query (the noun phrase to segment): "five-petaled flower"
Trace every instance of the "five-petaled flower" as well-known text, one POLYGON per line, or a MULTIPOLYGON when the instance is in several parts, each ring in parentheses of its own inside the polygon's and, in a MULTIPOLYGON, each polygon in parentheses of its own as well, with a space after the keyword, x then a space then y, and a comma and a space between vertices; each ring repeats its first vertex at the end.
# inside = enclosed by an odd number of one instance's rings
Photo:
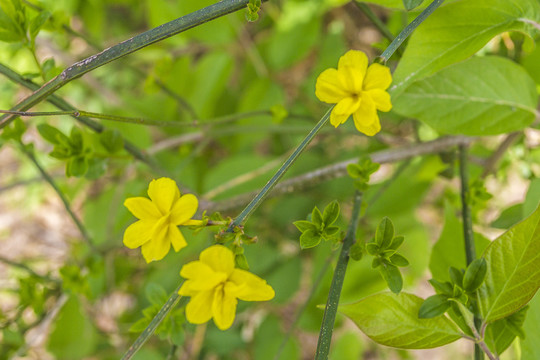
POLYGON ((389 112, 392 107, 390 96, 386 90, 390 85, 392 80, 389 68, 380 64, 374 63, 368 67, 368 58, 364 52, 351 50, 340 58, 337 69, 331 68, 322 72, 317 79, 316 86, 316 95, 321 101, 332 104, 336 104, 331 113, 330 118, 331 124, 336 127, 345 122, 352 114, 357 130, 371 137, 379 132, 381 128, 377 111, 389 112))
POLYGON ((156 180, 152 180, 148 188, 148 195, 150 199, 143 197, 134 197, 126 199, 124 204, 133 215, 140 219, 128 227, 124 234, 123 242, 126 247, 133 249, 141 246, 142 254, 147 263, 164 258, 169 251, 172 243, 174 250, 178 251, 187 245, 186 241, 179 229, 179 225, 199 225, 201 220, 191 220, 197 210, 198 204, 197 198, 191 194, 181 195, 175 181, 169 178, 161 178, 156 180))
POLYGON ((179 295, 192 297, 186 307, 186 317, 189 322, 195 324, 202 324, 213 318, 214 322, 219 329, 224 330, 228 329, 233 323, 235 316, 238 299, 246 301, 266 301, 272 299, 275 295, 274 289, 259 277, 247 271, 235 268, 234 253, 224 245, 214 245, 202 251, 198 261, 193 261, 183 266, 179 275, 187 279, 179 290, 179 295))

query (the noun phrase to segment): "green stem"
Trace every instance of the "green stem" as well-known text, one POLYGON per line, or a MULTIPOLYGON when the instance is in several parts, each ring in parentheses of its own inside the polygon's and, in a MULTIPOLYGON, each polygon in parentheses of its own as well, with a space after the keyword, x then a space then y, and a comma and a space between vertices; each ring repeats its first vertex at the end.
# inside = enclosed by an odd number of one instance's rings
MULTIPOLYGON (((473 230, 472 229, 472 219, 468 202, 470 196, 468 182, 469 184, 467 165, 467 145, 459 145, 458 149, 459 153, 460 173, 461 190, 462 214, 464 241, 467 265, 476 259, 476 253, 473 230)), ((480 360, 484 359, 484 352, 479 344, 477 342, 474 347, 474 360, 480 360)), ((481 321, 476 315, 474 318, 474 325, 477 329, 481 325, 481 321)))
POLYGON ((44 179, 45 179, 58 195, 70 217, 71 217, 85 241, 91 249, 95 250, 95 248, 88 233, 86 229, 82 223, 73 211, 67 199, 64 194, 57 185, 53 179, 45 170, 37 160, 34 154, 31 150, 27 149, 25 145, 19 142, 19 147, 23 153, 27 156, 36 167, 39 171, 44 179))
POLYGON ((443 0, 434 0, 431 4, 422 11, 410 24, 406 26, 387 48, 379 57, 384 63, 388 61, 393 54, 410 34, 436 9, 445 1, 443 0))
MULTIPOLYGON (((250 0, 224 0, 142 33, 109 48, 99 53, 80 61, 65 69, 62 73, 45 84, 40 88, 17 104, 12 110, 27 110, 43 100, 71 81, 110 62, 139 50, 147 46, 175 35, 214 19, 245 8, 250 0)), ((14 115, 8 115, 0 118, 0 129, 6 126, 18 116, 14 115)))
MULTIPOLYGON (((132 143, 124 139, 124 149, 131 154, 137 159, 145 163, 159 173, 165 173, 165 171, 154 162, 152 158, 149 157, 139 149, 132 143)), ((1 64, 0 65, 0 73, 4 75, 14 82, 24 86, 32 91, 36 91, 39 89, 39 85, 23 77, 9 68, 1 64)), ((48 103, 49 102, 58 108, 67 112, 72 112, 77 111, 74 107, 64 100, 56 95, 52 95, 47 98, 48 103)), ((89 118, 82 116, 78 117, 73 117, 80 123, 98 133, 105 131, 106 129, 103 125, 89 118)))
POLYGON ((324 265, 320 271, 316 279, 312 285, 310 292, 307 298, 302 305, 298 310, 293 321, 283 339, 278 350, 274 356, 274 360, 279 360, 282 352, 286 345, 301 317, 303 313, 307 307, 309 302, 310 302, 323 279, 334 257, 334 252, 332 252, 326 260, 324 265))
POLYGON ((181 283, 169 298, 159 311, 157 315, 153 318, 151 322, 128 349, 122 358, 122 360, 127 360, 132 358, 134 354, 138 351, 154 332, 159 325, 179 301, 181 297, 178 293, 183 283, 181 283))
POLYGON ((258 207, 268 194, 296 160, 306 147, 320 130, 327 122, 333 107, 333 105, 315 126, 308 134, 300 144, 283 164, 269 181, 236 218, 231 224, 227 230, 230 232, 237 226, 242 225, 247 219, 258 207))
POLYGON ((326 360, 329 353, 333 330, 336 315, 342 287, 349 259, 349 251, 356 239, 356 233, 362 200, 362 192, 356 191, 354 197, 354 201, 350 224, 342 246, 334 273, 330 289, 319 335, 316 355, 314 360, 326 360))
POLYGON ((468 203, 469 197, 469 193, 467 163, 467 147, 464 145, 460 145, 459 148, 460 170, 461 190, 462 213, 464 238, 465 244, 465 249, 467 265, 476 259, 476 252, 472 227, 472 219, 468 203))
POLYGON ((168 127, 194 127, 206 125, 219 125, 229 123, 243 118, 266 115, 271 115, 271 111, 254 111, 223 116, 210 120, 201 121, 197 120, 193 120, 192 122, 163 121, 141 118, 129 117, 97 113, 80 110, 62 111, 36 112, 22 111, 0 110, 0 113, 15 115, 22 117, 55 116, 60 116, 67 115, 76 118, 84 117, 126 123, 136 124, 149 126, 168 127))
POLYGON ((396 38, 394 36, 383 22, 376 16, 368 5, 358 0, 354 2, 359 9, 360 9, 379 31, 382 35, 390 41, 392 41, 396 38))

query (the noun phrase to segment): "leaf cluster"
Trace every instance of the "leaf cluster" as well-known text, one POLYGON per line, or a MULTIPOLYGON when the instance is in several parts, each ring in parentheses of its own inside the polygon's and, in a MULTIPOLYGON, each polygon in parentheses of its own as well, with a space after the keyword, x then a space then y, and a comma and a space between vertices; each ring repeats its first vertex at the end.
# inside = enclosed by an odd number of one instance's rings
POLYGON ((349 175, 354 181, 354 185, 359 191, 363 191, 367 190, 370 177, 375 172, 380 168, 380 164, 374 162, 368 157, 363 157, 355 164, 349 164, 347 167, 347 171, 349 175))
POLYGON ((339 217, 340 209, 338 201, 333 201, 325 207, 324 211, 322 213, 316 206, 312 211, 310 220, 303 220, 295 221, 294 224, 302 233, 300 237, 300 245, 302 249, 312 248, 320 244, 321 240, 337 240, 340 229, 338 226, 333 225, 339 217))
MULTIPOLYGON (((72 127, 69 137, 56 128, 50 125, 44 123, 37 126, 39 133, 45 140, 54 145, 53 150, 48 154, 52 157, 66 162, 66 176, 80 177, 84 176, 89 179, 96 179, 105 173, 106 167, 106 160, 96 154, 91 143, 86 139, 82 131, 78 127, 72 127)), ((116 130, 107 130, 97 135, 92 135, 98 137, 99 142, 109 155, 119 152, 123 147, 123 139, 120 133, 116 130)))

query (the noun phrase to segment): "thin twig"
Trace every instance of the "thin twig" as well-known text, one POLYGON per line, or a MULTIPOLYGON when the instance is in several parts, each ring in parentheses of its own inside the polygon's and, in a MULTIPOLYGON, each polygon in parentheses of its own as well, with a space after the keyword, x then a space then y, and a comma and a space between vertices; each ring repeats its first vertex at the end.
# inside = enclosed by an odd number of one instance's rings
POLYGON ((61 190, 57 185, 54 180, 46 171, 37 160, 33 152, 25 147, 21 142, 19 147, 20 149, 36 167, 45 180, 53 189, 55 191, 62 202, 66 211, 72 219, 81 234, 83 238, 90 248, 95 250, 95 247, 90 236, 88 232, 82 223, 77 216, 72 210, 68 200, 64 194, 61 190))
POLYGON ((41 275, 37 273, 31 268, 28 265, 14 261, 4 257, 4 256, 0 255, 0 262, 4 263, 10 266, 23 270, 28 273, 32 276, 48 282, 59 284, 61 282, 57 279, 54 279, 46 275, 41 275))
MULTIPOLYGON (((476 139, 472 137, 458 136, 451 136, 437 139, 433 141, 411 145, 403 147, 376 152, 370 155, 371 161, 379 163, 390 163, 404 160, 418 156, 433 154, 461 144, 469 144, 476 139)), ((348 175, 346 169, 348 165, 358 162, 358 158, 353 158, 326 166, 286 180, 278 184, 274 188, 269 196, 277 196, 311 187, 326 181, 348 175)), ((227 211, 241 207, 256 195, 256 192, 248 192, 226 200, 207 204, 209 206, 208 211, 227 211)))
POLYGON ((494 170, 496 165, 499 161, 504 155, 512 144, 520 138, 523 132, 515 132, 507 135, 501 143, 493 154, 486 160, 483 171, 480 178, 485 178, 494 170))

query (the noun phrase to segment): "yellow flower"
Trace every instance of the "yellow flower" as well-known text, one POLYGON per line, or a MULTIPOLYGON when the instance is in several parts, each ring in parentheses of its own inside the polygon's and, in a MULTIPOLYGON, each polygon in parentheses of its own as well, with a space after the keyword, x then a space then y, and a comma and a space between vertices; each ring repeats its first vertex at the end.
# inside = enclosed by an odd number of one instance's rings
POLYGON ((187 279, 179 291, 179 295, 191 297, 186 309, 186 317, 189 322, 195 324, 202 324, 213 318, 217 327, 222 330, 228 329, 233 323, 235 316, 238 299, 246 301, 266 301, 272 299, 275 295, 274 289, 259 277, 247 271, 235 268, 234 253, 229 249, 220 245, 215 245, 206 249, 200 254, 199 261, 193 261, 183 266, 180 272, 181 276, 187 279))
POLYGON ((337 69, 331 68, 322 72, 317 79, 316 86, 316 95, 321 101, 336 105, 331 113, 330 120, 331 124, 336 127, 345 122, 352 114, 357 130, 369 136, 375 135, 381 129, 377 110, 388 112, 392 107, 389 94, 385 90, 390 86, 392 79, 389 68, 380 64, 374 63, 368 67, 368 58, 364 52, 351 50, 340 58, 337 69))
POLYGON ((198 200, 194 195, 188 194, 181 196, 175 181, 169 178, 161 178, 150 182, 148 190, 149 199, 144 197, 134 197, 126 199, 124 204, 133 215, 140 220, 128 227, 124 233, 123 244, 130 249, 141 247, 142 254, 147 263, 164 258, 169 251, 172 243, 174 250, 178 251, 187 245, 184 237, 178 228, 179 225, 195 225, 200 224, 201 220, 190 220, 197 210, 198 200))

